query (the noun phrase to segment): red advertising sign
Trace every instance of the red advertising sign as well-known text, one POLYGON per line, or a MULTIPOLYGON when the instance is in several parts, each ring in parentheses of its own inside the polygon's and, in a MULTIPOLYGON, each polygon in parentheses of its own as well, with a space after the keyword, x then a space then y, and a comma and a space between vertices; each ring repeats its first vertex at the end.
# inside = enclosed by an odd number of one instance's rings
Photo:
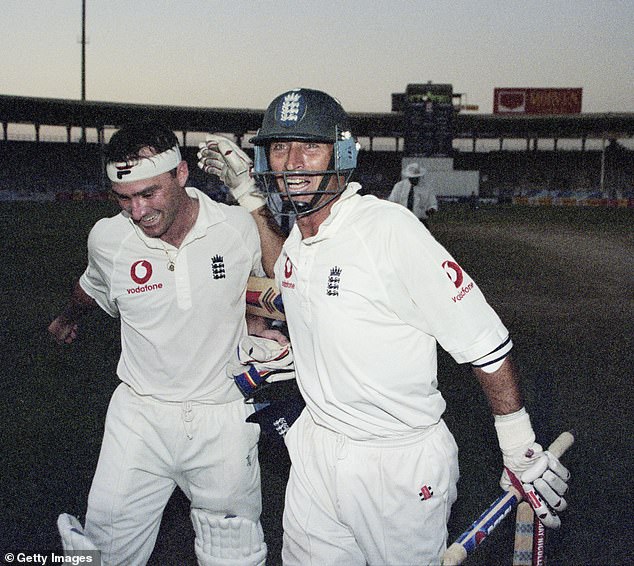
POLYGON ((494 96, 493 113, 498 114, 574 114, 581 113, 582 97, 582 88, 494 88, 494 96))

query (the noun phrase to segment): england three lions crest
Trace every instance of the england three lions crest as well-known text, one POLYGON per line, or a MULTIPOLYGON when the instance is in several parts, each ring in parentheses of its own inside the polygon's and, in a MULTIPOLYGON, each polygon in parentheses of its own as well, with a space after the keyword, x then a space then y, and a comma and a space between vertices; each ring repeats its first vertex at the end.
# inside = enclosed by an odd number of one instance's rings
POLYGON ((330 269, 330 273, 328 278, 327 287, 327 296, 338 296, 341 278, 342 268, 335 266, 330 269))

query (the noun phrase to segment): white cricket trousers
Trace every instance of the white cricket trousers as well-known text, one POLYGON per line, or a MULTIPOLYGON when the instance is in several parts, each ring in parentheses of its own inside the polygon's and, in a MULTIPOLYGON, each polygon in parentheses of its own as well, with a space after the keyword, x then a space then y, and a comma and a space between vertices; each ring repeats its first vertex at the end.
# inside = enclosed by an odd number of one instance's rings
POLYGON ((241 400, 226 404, 217 405, 188 401, 180 403, 161 402, 151 397, 138 395, 128 385, 121 383, 115 391, 109 405, 100 455, 88 500, 85 533, 101 551, 103 566, 129 566, 146 564, 153 550, 163 511, 177 484, 190 500, 193 507, 205 509, 215 513, 230 514, 259 522, 261 509, 260 474, 257 449, 259 425, 244 422, 253 409, 241 400))
POLYGON ((283 522, 284 529, 282 557, 285 566, 397 566, 439 564, 447 542, 447 525, 451 507, 457 496, 458 467, 457 446, 444 421, 424 431, 416 431, 404 438, 366 441, 356 441, 316 425, 306 409, 285 436, 291 460, 291 471, 287 486, 283 522))

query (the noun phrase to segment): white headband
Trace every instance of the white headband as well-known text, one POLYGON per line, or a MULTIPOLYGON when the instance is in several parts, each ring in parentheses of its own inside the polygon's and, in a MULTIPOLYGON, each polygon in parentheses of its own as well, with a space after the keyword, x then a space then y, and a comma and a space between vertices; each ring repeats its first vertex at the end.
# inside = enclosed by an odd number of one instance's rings
POLYGON ((143 157, 131 161, 121 162, 109 162, 106 166, 106 171, 109 179, 114 183, 131 182, 150 178, 169 171, 177 167, 182 160, 180 151, 177 145, 170 149, 150 157, 143 157))

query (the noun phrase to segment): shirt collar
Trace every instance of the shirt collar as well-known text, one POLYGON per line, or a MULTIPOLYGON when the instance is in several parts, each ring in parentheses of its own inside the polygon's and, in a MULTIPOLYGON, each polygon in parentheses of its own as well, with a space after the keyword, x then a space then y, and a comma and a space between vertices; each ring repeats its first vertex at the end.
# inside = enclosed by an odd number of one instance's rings
POLYGON ((328 216, 320 226, 316 235, 306 238, 302 240, 300 231, 296 223, 289 236, 289 240, 294 241, 301 240, 301 244, 310 245, 316 243, 329 237, 337 231, 339 226, 344 222, 348 212, 350 209, 349 204, 361 188, 360 184, 356 182, 352 182, 347 184, 346 188, 333 205, 328 216))
MULTIPOLYGON (((216 202, 209 198, 201 191, 193 187, 184 187, 188 195, 199 202, 199 208, 197 217, 194 225, 183 241, 181 247, 194 240, 205 236, 208 230, 211 226, 220 222, 224 221, 226 217, 216 202)), ((125 212, 121 213, 128 218, 136 233, 139 237, 148 247, 161 249, 164 247, 159 238, 149 237, 133 222, 125 212)))

